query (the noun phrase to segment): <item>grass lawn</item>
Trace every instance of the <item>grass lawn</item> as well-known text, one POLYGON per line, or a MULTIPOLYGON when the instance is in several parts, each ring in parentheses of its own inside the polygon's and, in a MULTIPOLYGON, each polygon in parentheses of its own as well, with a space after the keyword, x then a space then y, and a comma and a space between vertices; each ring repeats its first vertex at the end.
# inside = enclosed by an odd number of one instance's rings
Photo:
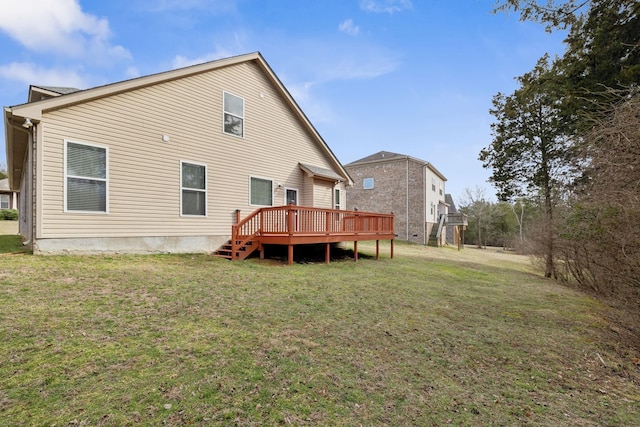
MULTIPOLYGON (((527 258, 494 250, 432 248, 396 243, 396 258, 389 260, 387 247, 381 248, 382 259, 287 265, 279 262, 251 260, 232 262, 203 255, 112 256, 58 256, 0 255, 0 425, 106 425, 220 425, 433 426, 460 425, 631 426, 640 423, 640 362, 637 350, 617 340, 605 306, 586 296, 533 273, 527 258)), ((360 243, 360 250, 372 254, 373 246, 360 243)))

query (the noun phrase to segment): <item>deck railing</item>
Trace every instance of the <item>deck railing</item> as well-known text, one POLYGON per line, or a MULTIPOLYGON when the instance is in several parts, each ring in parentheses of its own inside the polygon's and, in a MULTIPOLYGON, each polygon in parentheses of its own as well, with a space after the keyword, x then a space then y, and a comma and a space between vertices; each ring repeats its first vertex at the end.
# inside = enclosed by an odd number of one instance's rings
POLYGON ((237 211, 237 224, 232 226, 232 245, 234 254, 248 243, 261 238, 289 237, 294 245, 296 238, 303 238, 311 239, 315 236, 344 236, 346 241, 352 238, 364 240, 372 240, 379 236, 382 239, 393 238, 394 232, 394 215, 366 212, 316 208, 293 205, 260 208, 245 218, 241 220, 239 211, 237 211))
POLYGON ((460 213, 449 213, 447 219, 447 225, 468 225, 468 220, 467 215, 460 213))

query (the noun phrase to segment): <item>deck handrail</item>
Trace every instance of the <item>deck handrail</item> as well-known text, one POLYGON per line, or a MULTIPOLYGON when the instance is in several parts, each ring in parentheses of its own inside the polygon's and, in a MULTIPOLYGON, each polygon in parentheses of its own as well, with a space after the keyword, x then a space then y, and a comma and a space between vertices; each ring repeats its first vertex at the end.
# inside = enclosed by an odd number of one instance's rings
POLYGON ((287 235, 291 237, 305 235, 326 235, 343 233, 353 235, 365 234, 370 235, 394 235, 394 215, 390 214, 334 209, 327 209, 294 205, 259 208, 243 219, 239 221, 239 212, 237 211, 238 222, 232 226, 232 234, 231 243, 234 256, 238 250, 250 241, 265 235, 287 235))
POLYGON ((448 213, 447 220, 448 225, 468 225, 468 219, 467 215, 460 213, 448 213))

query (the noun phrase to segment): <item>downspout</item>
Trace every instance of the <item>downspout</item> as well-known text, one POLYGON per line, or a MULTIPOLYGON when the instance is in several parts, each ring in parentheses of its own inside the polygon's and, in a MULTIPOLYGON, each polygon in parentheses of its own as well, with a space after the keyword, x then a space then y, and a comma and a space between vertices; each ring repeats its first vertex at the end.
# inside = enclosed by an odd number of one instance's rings
POLYGON ((426 223, 426 209, 427 211, 426 203, 427 199, 426 194, 426 178, 427 180, 426 171, 426 164, 423 164, 423 178, 422 176, 423 184, 423 190, 422 194, 423 198, 423 216, 422 220, 423 230, 423 245, 427 246, 428 242, 426 232, 427 232, 426 223))
POLYGON ((407 155, 406 160, 406 240, 409 241, 409 158, 407 155))
MULTIPOLYGON (((28 137, 27 150, 27 170, 29 170, 29 166, 34 166, 33 155, 34 150, 33 147, 34 142, 33 131, 33 127, 24 128, 24 126, 16 124, 9 120, 5 113, 5 125, 13 128, 13 129, 27 133, 28 137)), ((27 241, 23 242, 23 245, 30 245, 34 239, 35 233, 35 210, 33 206, 35 194, 35 185, 33 176, 30 180, 31 186, 30 192, 31 190, 31 229, 27 241)), ((30 172, 33 174, 33 170, 30 172)))

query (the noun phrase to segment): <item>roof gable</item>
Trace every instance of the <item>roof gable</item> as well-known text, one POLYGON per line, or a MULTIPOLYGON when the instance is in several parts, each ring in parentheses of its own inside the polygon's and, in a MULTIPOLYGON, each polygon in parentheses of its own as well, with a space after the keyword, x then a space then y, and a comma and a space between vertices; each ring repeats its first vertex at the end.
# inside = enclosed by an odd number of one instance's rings
POLYGON ((429 162, 410 156, 392 152, 384 151, 379 152, 350 163, 346 165, 347 168, 351 166, 362 165, 372 163, 386 162, 406 159, 408 161, 413 161, 422 165, 430 169, 435 174, 444 181, 448 179, 429 162))
POLYGON ((310 137, 328 157, 334 168, 348 185, 352 184, 349 175, 335 155, 259 52, 227 58, 114 83, 84 90, 69 88, 42 86, 30 86, 30 92, 39 95, 39 99, 12 107, 5 107, 5 127, 7 146, 7 161, 9 169, 14 171, 10 179, 11 187, 15 188, 20 184, 12 181, 17 181, 24 156, 24 150, 13 149, 14 142, 21 148, 26 142, 25 120, 28 118, 31 123, 38 124, 43 117, 43 113, 60 109, 143 88, 193 76, 244 63, 253 62, 266 77, 280 95, 291 113, 308 132, 310 137))

